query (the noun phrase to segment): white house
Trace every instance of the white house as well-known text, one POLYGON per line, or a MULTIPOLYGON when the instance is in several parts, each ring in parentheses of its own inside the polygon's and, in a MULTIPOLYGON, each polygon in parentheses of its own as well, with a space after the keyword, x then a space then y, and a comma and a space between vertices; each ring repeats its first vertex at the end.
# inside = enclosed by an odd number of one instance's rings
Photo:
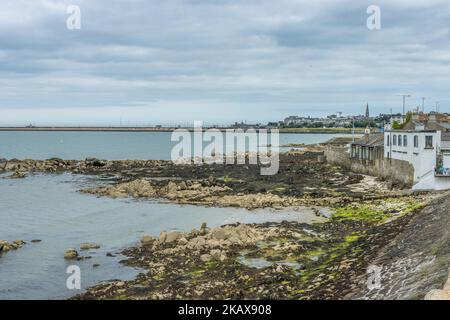
POLYGON ((391 115, 390 120, 390 124, 391 126, 394 125, 395 122, 399 124, 402 124, 404 121, 404 116, 400 114, 396 115, 391 115))
POLYGON ((425 130, 423 126, 417 126, 415 130, 386 130, 384 136, 384 155, 385 159, 395 159, 407 161, 413 165, 414 169, 414 181, 417 182, 426 176, 433 175, 437 166, 437 157, 441 150, 441 131, 437 130, 425 130))

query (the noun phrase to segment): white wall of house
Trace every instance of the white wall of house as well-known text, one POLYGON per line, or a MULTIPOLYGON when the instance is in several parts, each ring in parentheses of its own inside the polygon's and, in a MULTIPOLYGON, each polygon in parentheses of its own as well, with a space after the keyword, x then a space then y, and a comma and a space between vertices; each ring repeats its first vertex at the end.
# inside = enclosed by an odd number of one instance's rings
POLYGON ((414 179, 416 182, 431 172, 432 174, 436 166, 436 157, 437 153, 440 149, 441 137, 441 131, 408 131, 397 130, 393 131, 385 131, 384 152, 385 160, 390 158, 407 161, 413 165, 414 169, 414 179), (414 137, 417 137, 417 144, 415 145, 414 137), (399 136, 401 140, 399 144, 399 136), (406 146, 405 143, 405 136, 406 138, 406 146), (429 142, 427 146, 427 141, 429 142))

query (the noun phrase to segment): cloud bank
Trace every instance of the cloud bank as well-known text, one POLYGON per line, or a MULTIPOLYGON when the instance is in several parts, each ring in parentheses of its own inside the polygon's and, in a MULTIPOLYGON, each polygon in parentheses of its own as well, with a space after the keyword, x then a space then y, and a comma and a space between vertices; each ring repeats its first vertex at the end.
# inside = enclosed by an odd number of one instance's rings
POLYGON ((407 107, 421 105, 420 97, 427 97, 426 108, 430 111, 438 100, 442 110, 447 112, 450 66, 449 3, 443 0, 405 0, 395 1, 381 0, 376 3, 381 9, 381 30, 371 31, 366 28, 367 8, 372 1, 234 0, 70 0, 2 0, 0 7, 0 124, 161 124, 189 123, 196 119, 211 123, 227 123, 233 121, 265 121, 281 119, 289 115, 324 115, 340 111, 346 114, 362 113, 367 101, 375 113, 401 110, 401 100, 397 95, 403 93, 413 94, 407 107), (78 5, 81 10, 81 30, 66 29, 68 5, 78 5))

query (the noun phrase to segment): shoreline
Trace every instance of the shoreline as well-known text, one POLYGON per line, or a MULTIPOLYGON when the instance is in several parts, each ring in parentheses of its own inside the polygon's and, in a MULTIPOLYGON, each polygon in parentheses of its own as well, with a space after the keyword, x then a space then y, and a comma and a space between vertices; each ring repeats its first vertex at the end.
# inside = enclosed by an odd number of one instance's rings
POLYGON ((143 236, 138 244, 120 252, 128 258, 121 262, 126 266, 137 267, 147 270, 134 280, 128 281, 110 281, 96 285, 72 299, 253 299, 341 299, 364 292, 364 285, 356 287, 358 282, 366 273, 366 268, 378 254, 378 248, 387 246, 397 234, 401 234, 410 221, 420 212, 421 207, 411 208, 411 211, 387 223, 348 217, 342 220, 331 219, 327 221, 309 224, 292 222, 224 225, 210 230, 205 224, 190 232, 170 231, 162 231, 159 237, 143 236))
MULTIPOLYGON (((414 223, 423 224, 436 204, 443 204, 436 198, 449 197, 430 192, 415 192, 395 189, 371 177, 353 173, 340 167, 319 161, 323 153, 316 150, 280 154, 280 170, 276 176, 263 177, 259 175, 259 165, 208 165, 198 166, 187 164, 175 165, 169 161, 143 160, 114 161, 91 159, 79 161, 54 158, 47 160, 10 160, 0 166, 0 171, 13 173, 8 178, 24 178, 31 173, 72 173, 98 177, 98 186, 82 191, 102 197, 128 197, 145 200, 162 199, 170 203, 220 207, 239 207, 248 209, 271 208, 291 208, 302 204, 312 209, 323 221, 317 223, 285 222, 272 222, 253 224, 232 224, 210 229, 204 224, 192 232, 162 231, 159 237, 143 236, 140 244, 124 249, 121 253, 128 257, 122 264, 146 269, 132 281, 109 281, 95 285, 72 299, 340 299, 365 297, 366 269, 399 237, 407 235, 408 229, 416 230, 414 223)), ((417 298, 423 298, 429 290, 439 286, 443 268, 441 263, 434 266, 432 281, 414 291, 417 298)), ((407 243, 418 250, 437 251, 413 238, 407 243)), ((394 251, 388 255, 392 259, 402 259, 402 252, 394 251)), ((429 254, 417 259, 417 265, 426 264, 429 254)), ((435 232, 430 238, 442 236, 446 228, 435 232)), ((436 210, 441 220, 445 218, 445 212, 436 210)), ((377 298, 388 297, 386 293, 378 293, 377 298)), ((385 285, 396 285, 387 279, 385 285)))

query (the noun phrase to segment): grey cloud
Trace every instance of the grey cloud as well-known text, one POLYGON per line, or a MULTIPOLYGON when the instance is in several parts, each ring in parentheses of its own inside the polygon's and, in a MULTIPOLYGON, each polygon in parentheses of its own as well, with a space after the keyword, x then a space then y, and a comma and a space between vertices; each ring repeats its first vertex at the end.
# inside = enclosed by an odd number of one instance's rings
MULTIPOLYGON (((426 95, 440 101, 442 110, 450 101, 446 96, 449 85, 450 57, 448 32, 450 12, 447 2, 438 0, 378 1, 382 11, 382 31, 370 32, 366 27, 366 8, 372 1, 329 0, 317 2, 288 0, 210 1, 203 0, 61 1, 51 0, 21 1, 5 0, 4 8, 8 15, 0 24, 0 111, 14 119, 19 113, 13 110, 22 109, 83 108, 90 111, 102 107, 112 115, 127 114, 144 107, 151 108, 155 121, 163 121, 170 113, 172 120, 182 122, 197 112, 206 116, 204 109, 210 110, 210 118, 217 114, 223 121, 280 119, 289 114, 344 112, 349 113, 360 112, 366 102, 372 102, 374 110, 384 111, 401 106, 396 93, 406 91, 418 97, 426 95), (82 30, 70 31, 65 28, 65 6, 72 2, 80 5, 82 12, 82 30)), ((411 107, 419 103, 415 97, 409 102, 411 107)), ((58 121, 55 115, 49 114, 49 121, 58 121)))

